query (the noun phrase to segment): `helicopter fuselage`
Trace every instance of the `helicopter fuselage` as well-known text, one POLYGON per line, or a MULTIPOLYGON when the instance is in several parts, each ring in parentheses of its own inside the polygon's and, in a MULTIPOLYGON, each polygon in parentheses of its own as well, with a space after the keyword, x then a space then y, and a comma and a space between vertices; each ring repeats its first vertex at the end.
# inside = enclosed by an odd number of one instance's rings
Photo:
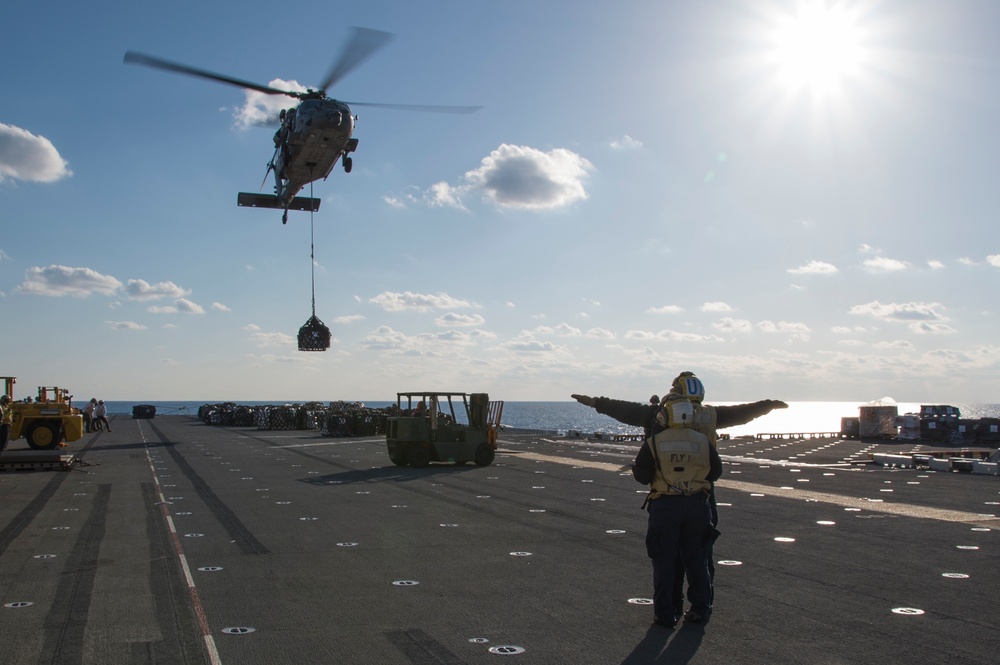
POLYGON ((275 175, 275 193, 279 206, 286 206, 306 184, 328 176, 338 161, 356 148, 357 140, 352 140, 354 118, 347 104, 328 98, 306 98, 297 107, 283 112, 281 118, 281 125, 274 137, 276 151, 271 166, 275 175))

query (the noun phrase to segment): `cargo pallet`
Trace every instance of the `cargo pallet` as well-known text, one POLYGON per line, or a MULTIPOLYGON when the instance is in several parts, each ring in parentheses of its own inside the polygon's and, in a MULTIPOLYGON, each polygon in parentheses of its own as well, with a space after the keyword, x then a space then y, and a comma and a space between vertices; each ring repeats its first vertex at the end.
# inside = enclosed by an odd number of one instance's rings
POLYGON ((0 457, 0 471, 37 470, 56 470, 69 471, 76 465, 82 463, 82 459, 75 454, 56 451, 32 451, 5 451, 0 457))
POLYGON ((881 466, 912 469, 923 468, 935 471, 972 473, 986 475, 1000 475, 997 462, 993 461, 998 453, 985 450, 962 450, 960 451, 929 451, 906 454, 897 454, 875 453, 869 454, 870 461, 881 466))

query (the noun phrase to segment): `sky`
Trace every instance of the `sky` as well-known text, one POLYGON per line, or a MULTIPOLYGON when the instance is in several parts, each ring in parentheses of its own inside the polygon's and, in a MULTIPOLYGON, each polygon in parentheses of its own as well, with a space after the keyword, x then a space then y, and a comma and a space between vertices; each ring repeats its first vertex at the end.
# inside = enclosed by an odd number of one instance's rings
POLYGON ((0 89, 0 374, 18 376, 18 398, 44 385, 111 400, 392 400, 400 390, 488 392, 494 400, 568 400, 573 392, 644 401, 686 369, 704 379, 708 401, 865 401, 885 397, 917 403, 1000 403, 1000 231, 997 224, 1000 199, 1000 4, 990 0, 720 1, 454 0, 265 3, 258 0, 156 3, 39 1, 5 7, 0 89), (350 175, 339 166, 311 190, 323 203, 311 222, 308 214, 236 207, 237 192, 258 192, 274 147, 259 95, 229 85, 122 62, 128 49, 275 87, 318 85, 356 26, 391 32, 394 38, 327 91, 338 100, 397 104, 482 105, 472 115, 436 114, 355 107, 358 148, 350 175), (334 335, 327 352, 299 352, 295 335, 312 313, 313 272, 316 314, 334 335))

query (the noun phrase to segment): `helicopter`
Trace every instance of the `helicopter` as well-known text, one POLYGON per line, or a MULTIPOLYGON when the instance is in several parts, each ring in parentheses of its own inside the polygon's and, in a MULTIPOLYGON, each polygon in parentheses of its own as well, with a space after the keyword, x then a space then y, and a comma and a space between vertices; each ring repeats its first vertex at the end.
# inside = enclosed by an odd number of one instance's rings
POLYGON ((273 138, 276 150, 267 165, 264 180, 273 172, 275 181, 274 194, 239 192, 237 202, 238 206, 283 209, 282 223, 286 224, 289 210, 318 212, 320 199, 297 195, 305 185, 328 177, 339 160, 345 172, 350 173, 353 166, 351 154, 358 148, 358 139, 353 136, 357 116, 352 115, 351 105, 390 109, 442 113, 473 113, 482 106, 432 106, 338 101, 328 96, 326 91, 333 85, 387 43, 392 37, 391 33, 356 27, 342 52, 319 87, 301 92, 270 87, 129 50, 124 55, 125 64, 137 64, 208 79, 271 95, 283 95, 299 100, 298 104, 281 111, 278 118, 280 124, 273 138))

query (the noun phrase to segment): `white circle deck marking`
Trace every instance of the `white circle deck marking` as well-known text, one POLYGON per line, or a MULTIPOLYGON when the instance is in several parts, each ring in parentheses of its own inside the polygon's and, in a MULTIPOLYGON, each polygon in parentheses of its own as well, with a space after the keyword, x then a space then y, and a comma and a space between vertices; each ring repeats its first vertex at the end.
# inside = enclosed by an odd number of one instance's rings
POLYGON ((13 601, 15 602, 7 603, 3 607, 15 609, 26 607, 33 605, 34 603, 30 601, 13 601))
POLYGON ((502 655, 516 655, 526 652, 523 647, 512 645, 500 645, 489 648, 489 652, 493 654, 502 655))
POLYGON ((652 605, 653 603, 652 599, 644 598, 631 598, 627 600, 629 604, 640 605, 652 605))
POLYGON ((228 627, 222 629, 222 633, 230 635, 241 635, 250 633, 255 632, 256 629, 251 627, 228 627))
POLYGON ((970 575, 962 573, 953 573, 947 572, 942 574, 942 577, 953 579, 968 579, 970 575))
POLYGON ((788 543, 795 542, 795 538, 785 537, 776 537, 773 539, 777 542, 788 543))
POLYGON ((518 551, 516 552, 510 552, 510 555, 512 556, 521 557, 525 557, 530 556, 533 554, 530 552, 518 551))
POLYGON ((205 566, 197 568, 198 571, 203 572, 217 572, 223 570, 223 567, 219 566, 205 566))
POLYGON ((904 615, 924 615, 924 610, 916 608, 902 607, 897 608, 893 608, 892 611, 894 613, 904 615))
POLYGON ((354 547, 358 545, 358 543, 354 542, 340 542, 335 544, 339 547, 354 547))
POLYGON ((396 586, 414 586, 419 584, 419 582, 414 580, 398 580, 391 583, 396 586))
POLYGON ((469 641, 471 643, 488 643, 490 639, 486 638, 478 637, 476 638, 470 638, 469 641))
POLYGON ((835 525, 837 523, 834 521, 825 520, 821 520, 816 522, 818 523, 816 524, 827 526, 831 525, 835 525))
POLYGON ((54 558, 58 555, 52 554, 38 554, 40 555, 36 555, 32 558, 39 559, 49 559, 54 558))
POLYGON ((955 548, 962 550, 979 550, 979 546, 959 545, 955 548))
POLYGON ((627 532, 625 530, 615 529, 610 529, 612 530, 607 530, 606 533, 611 534, 623 534, 627 532))

